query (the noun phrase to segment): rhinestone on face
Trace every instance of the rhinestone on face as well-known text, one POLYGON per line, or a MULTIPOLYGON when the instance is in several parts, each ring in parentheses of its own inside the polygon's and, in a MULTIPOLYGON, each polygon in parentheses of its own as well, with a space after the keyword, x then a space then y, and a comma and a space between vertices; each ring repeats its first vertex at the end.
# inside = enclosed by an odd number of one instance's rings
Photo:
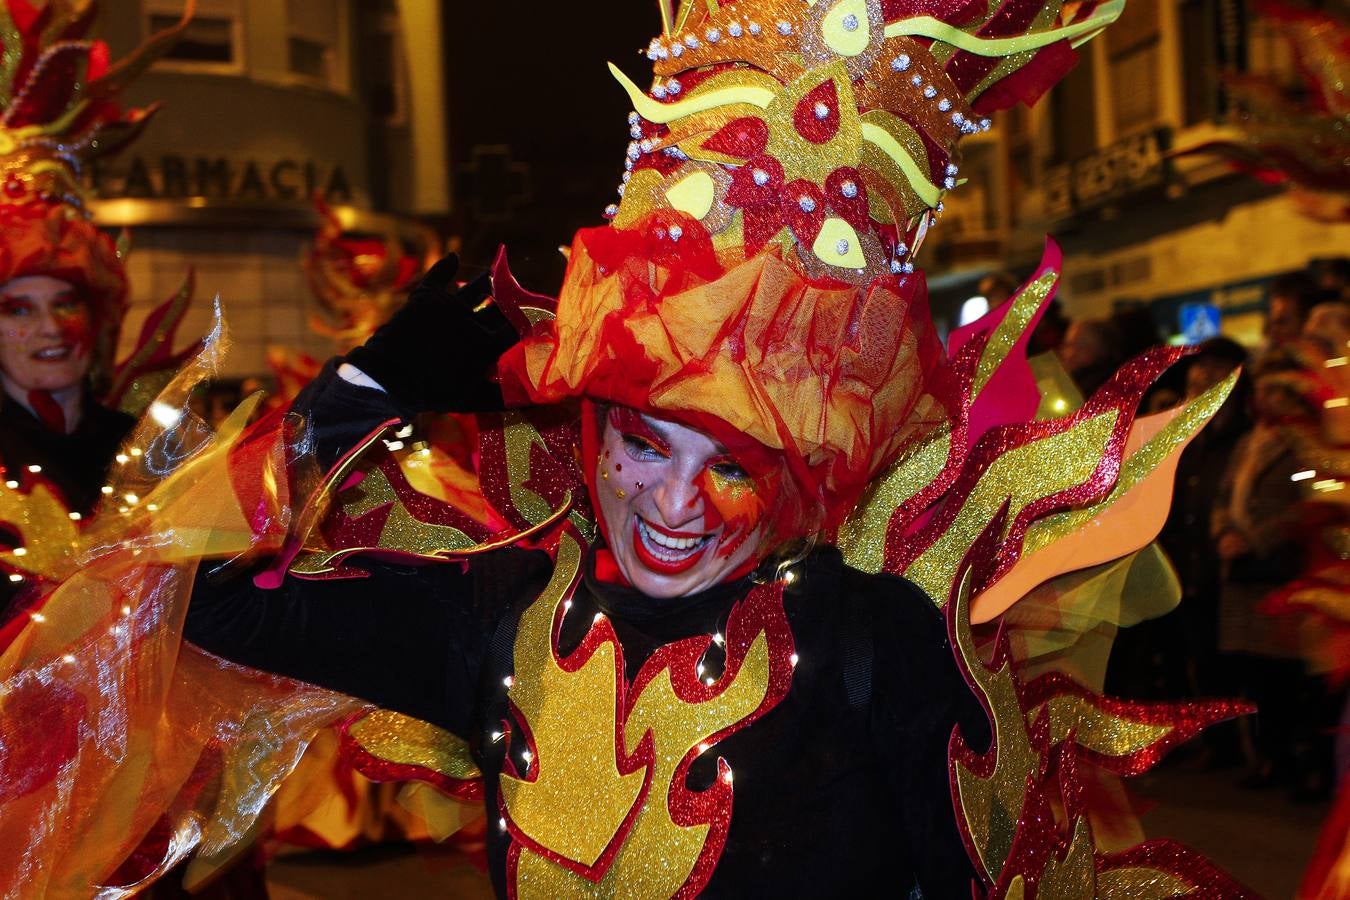
POLYGON ((987 118, 980 120, 980 128, 985 131, 988 131, 992 126, 992 121, 987 118))
POLYGON ((927 99, 931 99, 935 97, 937 93, 936 87, 929 85, 923 89, 923 94, 927 99))
POLYGON ((813 111, 815 116, 818 120, 825 120, 829 115, 829 107, 823 102, 817 102, 814 107, 813 111))
POLYGON ((956 188, 956 179, 950 176, 944 179, 944 187, 949 190, 956 188))
POLYGON ((856 31, 859 26, 859 21, 856 15, 850 14, 843 18, 841 23, 845 31, 851 32, 856 31))
POLYGON ((850 247, 849 240, 841 238, 836 242, 836 250, 839 256, 845 256, 849 253, 850 247))
POLYGON ((738 23, 732 23, 728 28, 728 32, 732 38, 740 38, 743 34, 743 27, 738 23))
POLYGON ((604 215, 608 218, 612 218, 618 215, 619 209, 616 204, 609 204, 604 211, 604 215))
POLYGON ((942 98, 937 105, 940 111, 944 112, 948 111, 951 107, 950 101, 945 98, 942 98))
POLYGON ((900 274, 903 270, 902 263, 898 260, 892 260, 890 263, 890 269, 893 274, 900 274))
POLYGON ((666 84, 671 94, 678 94, 682 89, 682 84, 676 79, 672 79, 666 84))
POLYGON ((951 117, 951 121, 958 126, 963 124, 965 120, 963 114, 959 111, 953 113, 951 117))
POLYGON ((669 230, 669 236, 673 241, 677 241, 682 237, 683 233, 682 227, 678 225, 672 225, 669 230))
POLYGON ((756 36, 760 35, 761 31, 761 26, 757 23, 752 22, 748 25, 748 29, 751 35, 756 36))
POLYGON ((777 29, 780 34, 784 36, 789 36, 792 32, 792 26, 789 22, 781 21, 777 25, 777 29))
POLYGON ((921 75, 916 74, 911 77, 911 84, 917 87, 918 86, 922 85, 923 80, 921 75))
POLYGON ((756 185, 763 186, 767 184, 770 179, 769 173, 761 169, 754 169, 752 172, 752 177, 756 185))
POLYGON ((897 72, 902 72, 908 69, 911 63, 911 60, 908 54, 902 54, 893 59, 891 65, 892 69, 897 72))
POLYGON ((627 154, 628 160, 637 160, 641 154, 639 146, 636 142, 632 142, 628 145, 627 154))
POLYGON ((658 99, 664 99, 669 95, 666 87, 662 85, 656 85, 652 90, 652 95, 658 99))
POLYGON ((711 43, 717 43, 721 38, 721 34, 720 30, 714 28, 708 30, 705 34, 706 39, 711 43))
POLYGON ((638 125, 640 122, 640 115, 635 111, 630 111, 627 120, 630 125, 638 125))
POLYGON ((945 171, 947 175, 954 176, 958 173, 958 167, 954 164, 949 163, 946 167, 945 171))
POLYGON ((849 180, 842 183, 841 188, 841 193, 847 198, 852 199, 856 197, 858 193, 858 188, 855 182, 849 180))
POLYGON ((677 58, 683 55, 684 47, 681 43, 674 43, 670 50, 671 54, 677 58))
POLYGON ((804 212, 809 213, 814 212, 818 204, 810 197, 804 196, 799 199, 798 206, 804 212))
POLYGON ((698 49, 701 45, 697 37, 690 35, 684 39, 686 45, 691 49, 698 49))

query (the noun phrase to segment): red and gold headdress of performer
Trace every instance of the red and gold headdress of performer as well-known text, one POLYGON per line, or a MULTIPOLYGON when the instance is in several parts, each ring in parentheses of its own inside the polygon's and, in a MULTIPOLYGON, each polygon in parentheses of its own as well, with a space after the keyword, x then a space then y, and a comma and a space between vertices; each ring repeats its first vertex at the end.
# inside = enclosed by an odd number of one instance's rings
POLYGON ((647 91, 610 66, 634 104, 620 202, 608 209, 612 224, 577 234, 555 321, 539 325, 503 362, 504 380, 536 404, 583 396, 674 417, 724 438, 742 435, 783 454, 796 484, 830 525, 846 514, 867 483, 949 413, 942 350, 930 324, 925 281, 913 262, 946 192, 958 186, 960 137, 990 126, 983 114, 1021 99, 1033 99, 1073 65, 1073 49, 1118 16, 1123 3, 997 2, 934 3, 861 0, 717 3, 685 0, 677 10, 663 4, 664 33, 647 48, 657 74, 647 91))
POLYGON ((90 223, 81 178, 84 164, 94 157, 115 153, 138 135, 157 107, 125 109, 118 104, 118 94, 173 42, 191 14, 191 2, 181 25, 155 35, 128 57, 114 64, 105 42, 85 39, 97 9, 92 0, 54 0, 44 3, 21 0, 0 1, 0 197, 0 284, 17 277, 42 274, 60 278, 82 289, 100 327, 93 360, 96 379, 110 376, 126 302, 127 284, 123 263, 115 243, 90 223))

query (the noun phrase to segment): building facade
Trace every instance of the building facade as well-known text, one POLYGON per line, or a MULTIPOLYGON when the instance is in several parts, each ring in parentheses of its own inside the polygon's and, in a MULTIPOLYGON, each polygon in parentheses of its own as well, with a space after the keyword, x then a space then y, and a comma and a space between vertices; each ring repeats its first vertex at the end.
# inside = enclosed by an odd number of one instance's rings
MULTIPOLYGON (((310 197, 323 196, 347 227, 376 234, 392 234, 419 248, 438 242, 436 226, 447 218, 452 205, 440 4, 413 0, 198 0, 197 13, 182 40, 128 91, 129 103, 163 105, 140 139, 117 157, 87 174, 100 198, 92 207, 98 224, 130 231, 132 250, 128 264, 134 300, 122 340, 131 342, 150 308, 176 290, 190 267, 195 270, 197 301, 182 330, 185 341, 208 328, 212 296, 220 295, 235 340, 223 374, 237 378, 266 372, 266 348, 277 344, 325 357, 332 345, 306 325, 318 308, 305 283, 300 260, 319 222, 310 197)), ((183 0, 114 0, 103 5, 98 31, 119 58, 150 34, 179 20, 183 0)))
POLYGON ((1350 225, 1319 222, 1303 214, 1287 192, 1235 174, 1211 159, 1174 154, 1209 141, 1235 137, 1221 72, 1228 69, 1297 79, 1282 39, 1265 29, 1244 0, 1129 0, 1119 22, 1081 49, 1080 65, 1035 107, 998 114, 995 129, 969 150, 961 171, 973 183, 953 193, 929 263, 940 316, 971 294, 980 274, 1003 267, 1023 275, 1034 266, 1047 233, 1065 248, 1065 272, 1059 295, 1070 318, 1100 317, 1126 306, 1147 306, 1168 333, 1180 331, 1176 313, 1183 302, 1214 303, 1224 312, 1224 331, 1250 344, 1257 341, 1266 285, 1280 274, 1300 270, 1314 259, 1350 255, 1350 225))

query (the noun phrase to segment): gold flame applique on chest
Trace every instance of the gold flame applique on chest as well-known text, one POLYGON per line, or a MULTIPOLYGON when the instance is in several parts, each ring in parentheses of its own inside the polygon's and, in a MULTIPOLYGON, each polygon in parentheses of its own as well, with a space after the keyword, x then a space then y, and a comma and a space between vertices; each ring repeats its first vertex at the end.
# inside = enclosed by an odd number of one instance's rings
POLYGON ((510 757, 501 777, 501 821, 511 835, 507 879, 513 897, 694 896, 705 886, 723 850, 732 812, 733 771, 719 756, 717 780, 704 791, 689 790, 685 780, 692 761, 776 706, 788 692, 793 668, 794 643, 783 609, 781 583, 754 587, 730 614, 725 637, 726 664, 720 678, 703 678, 699 664, 714 638, 706 634, 665 645, 649 659, 630 685, 624 677, 623 652, 610 621, 599 615, 576 651, 561 657, 556 638, 579 579, 583 551, 577 539, 563 535, 554 576, 543 593, 522 615, 515 643, 515 669, 508 695, 523 732, 512 737, 528 743, 526 772, 515 771, 510 757))

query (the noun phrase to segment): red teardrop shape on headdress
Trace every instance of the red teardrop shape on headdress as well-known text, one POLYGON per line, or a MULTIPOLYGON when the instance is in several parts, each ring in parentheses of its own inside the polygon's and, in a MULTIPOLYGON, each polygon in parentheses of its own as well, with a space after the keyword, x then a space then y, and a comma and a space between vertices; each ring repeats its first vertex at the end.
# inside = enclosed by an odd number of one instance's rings
POLYGON ((764 152, 767 145, 769 136, 767 124, 761 119, 754 117, 741 117, 729 122, 702 144, 705 149, 739 158, 748 158, 764 152))
POLYGON ((726 195, 726 203, 742 209, 765 203, 776 204, 781 193, 785 177, 784 168, 778 160, 769 155, 757 155, 732 172, 732 183, 726 195))
POLYGON ((811 245, 819 234, 825 218, 825 197, 819 186, 807 180, 798 179, 785 186, 781 203, 783 217, 792 229, 801 244, 811 245))
POLYGON ((821 144, 827 143, 838 133, 840 122, 839 100, 836 86, 833 80, 828 80, 812 89, 797 105, 794 111, 794 126, 803 137, 812 143, 821 144))
POLYGON ((826 179, 825 193, 831 207, 855 229, 861 231, 868 226, 869 206, 866 188, 860 172, 852 167, 840 167, 832 172, 826 179))

